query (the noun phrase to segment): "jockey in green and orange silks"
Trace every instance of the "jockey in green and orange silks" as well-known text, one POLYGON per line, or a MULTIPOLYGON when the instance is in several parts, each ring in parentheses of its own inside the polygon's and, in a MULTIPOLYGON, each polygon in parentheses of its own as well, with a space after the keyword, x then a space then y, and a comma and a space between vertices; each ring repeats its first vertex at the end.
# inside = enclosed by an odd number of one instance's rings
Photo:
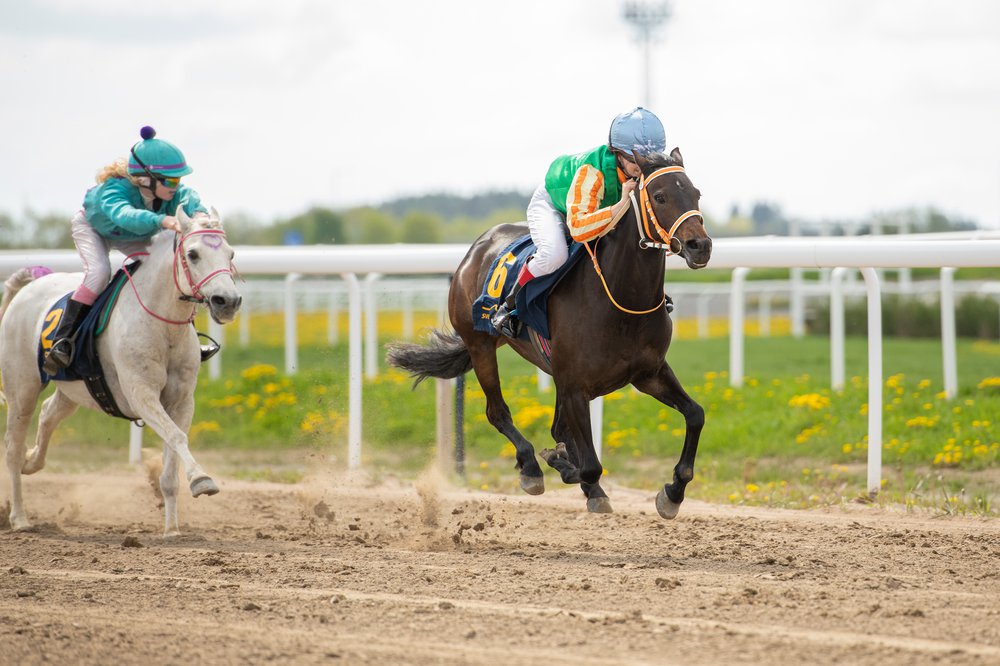
POLYGON ((536 252, 523 267, 517 278, 517 286, 491 318, 495 329, 514 338, 518 330, 511 320, 517 292, 531 279, 552 273, 566 262, 568 255, 566 232, 576 241, 585 242, 607 233, 628 209, 630 193, 635 189, 635 179, 642 175, 634 157, 664 152, 666 147, 665 130, 655 114, 641 107, 615 116, 611 124, 608 143, 585 152, 557 157, 550 165, 543 184, 536 189, 527 208, 528 227, 536 252))

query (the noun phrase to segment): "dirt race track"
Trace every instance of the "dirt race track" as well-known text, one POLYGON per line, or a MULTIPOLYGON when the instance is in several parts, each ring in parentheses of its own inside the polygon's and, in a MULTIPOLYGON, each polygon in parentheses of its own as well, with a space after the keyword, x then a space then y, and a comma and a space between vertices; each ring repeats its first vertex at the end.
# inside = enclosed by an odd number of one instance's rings
MULTIPOLYGON (((407 664, 1000 664, 1000 524, 995 520, 914 515, 861 506, 825 511, 787 511, 686 503, 678 519, 669 523, 657 517, 650 493, 610 487, 616 514, 587 515, 578 489, 552 488, 539 498, 454 491, 428 477, 414 485, 319 476, 297 486, 219 480, 222 492, 216 497, 181 500, 182 536, 164 540, 155 499, 142 473, 60 474, 45 471, 25 479, 26 506, 37 527, 21 533, 0 526, 0 664, 113 664, 384 663, 407 664)), ((0 510, 7 496, 7 478, 1 474, 0 510)))

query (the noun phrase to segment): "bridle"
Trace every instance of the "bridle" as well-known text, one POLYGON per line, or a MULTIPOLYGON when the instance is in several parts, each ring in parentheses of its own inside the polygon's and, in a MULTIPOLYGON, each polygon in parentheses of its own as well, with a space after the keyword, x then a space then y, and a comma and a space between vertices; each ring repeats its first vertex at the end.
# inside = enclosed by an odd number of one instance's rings
MULTIPOLYGON (((666 231, 660 224, 650 202, 647 187, 655 179, 668 173, 684 173, 683 166, 668 166, 656 170, 647 177, 643 174, 640 178, 638 189, 640 194, 638 202, 634 191, 629 194, 634 213, 639 237, 639 248, 644 249, 654 249, 663 250, 667 256, 682 254, 683 247, 674 235, 684 221, 696 216, 704 219, 699 210, 690 210, 680 215, 666 231), (663 243, 651 240, 654 231, 663 243), (671 247, 676 239, 679 249, 676 253, 671 247)), ((666 300, 666 294, 656 306, 649 309, 640 311, 628 309, 620 305, 612 295, 598 263, 595 251, 591 249, 589 242, 585 241, 584 245, 591 257, 595 270, 603 285, 608 298, 617 309, 628 314, 641 315, 652 313, 663 307, 666 300)), ((595 246, 599 239, 594 239, 595 246)))
MULTIPOLYGON (((160 321, 171 324, 181 325, 193 322, 197 312, 197 305, 205 303, 206 298, 201 292, 201 288, 210 280, 221 274, 228 274, 233 275, 234 268, 231 263, 227 268, 217 269, 201 280, 196 283, 192 275, 184 250, 184 244, 187 239, 195 235, 210 234, 224 237, 225 232, 219 229, 197 229, 184 235, 175 231, 174 244, 173 275, 175 285, 181 295, 178 300, 193 303, 191 315, 187 320, 176 320, 168 319, 153 312, 144 304, 132 279, 131 271, 125 270, 129 282, 133 289, 137 300, 144 311, 160 321), (183 274, 187 283, 187 293, 182 286, 178 277, 179 273, 183 274)), ((149 252, 142 251, 130 254, 125 258, 125 262, 137 257, 148 256, 149 252)))
POLYGON ((175 235, 175 252, 173 273, 175 284, 181 293, 180 300, 199 304, 204 303, 205 298, 200 290, 207 282, 221 274, 233 275, 233 267, 231 263, 227 268, 221 268, 214 271, 200 281, 195 283, 190 270, 186 255, 183 251, 184 242, 189 238, 196 235, 215 235, 224 236, 224 231, 217 229, 198 229, 188 233, 179 239, 175 235), (180 264, 191 293, 186 295, 178 279, 178 264, 180 264))
POLYGON ((683 173, 685 169, 681 166, 669 166, 658 169, 647 177, 641 176, 638 188, 640 193, 639 201, 636 200, 634 190, 630 195, 632 205, 635 211, 636 222, 640 240, 639 245, 641 249, 661 249, 668 255, 680 255, 683 249, 674 235, 681 224, 690 218, 697 217, 704 219, 699 210, 690 210, 680 215, 667 231, 660 225, 649 199, 648 186, 655 179, 663 175, 671 173, 683 173), (653 235, 653 230, 663 242, 656 242, 650 239, 653 235), (672 248, 676 239, 680 250, 675 252, 672 248))

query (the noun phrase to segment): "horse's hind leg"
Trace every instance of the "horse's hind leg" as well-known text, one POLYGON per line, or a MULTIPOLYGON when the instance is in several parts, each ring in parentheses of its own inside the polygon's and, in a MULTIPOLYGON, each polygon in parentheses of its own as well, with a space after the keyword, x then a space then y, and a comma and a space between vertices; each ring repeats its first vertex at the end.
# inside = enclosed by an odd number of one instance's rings
POLYGON ((686 486, 694 477, 694 464, 701 431, 704 425, 704 409, 687 395, 669 366, 664 362, 657 372, 649 377, 633 383, 636 388, 680 412, 685 417, 686 431, 684 443, 680 459, 674 469, 672 482, 664 485, 656 497, 656 507, 661 516, 668 519, 675 517, 683 500, 686 486))
POLYGON ((564 420, 560 401, 557 397, 553 422, 551 431, 553 439, 558 443, 554 449, 544 449, 539 455, 552 467, 558 471, 563 481, 568 484, 579 483, 583 492, 587 498, 588 511, 595 513, 609 513, 613 512, 609 498, 598 482, 592 483, 583 482, 580 476, 578 449, 570 431, 564 420))
POLYGON ((509 439, 516 449, 516 466, 520 473, 520 485, 525 492, 532 495, 542 494, 544 490, 544 479, 532 444, 515 428, 509 408, 502 395, 496 355, 496 342, 489 335, 483 334, 484 338, 478 338, 467 344, 473 364, 474 371, 486 397, 487 404, 486 413, 488 420, 498 431, 509 439))
POLYGON ((35 445, 27 454, 27 458, 22 468, 22 474, 33 474, 44 468, 48 448, 52 435, 59 424, 66 418, 76 411, 78 405, 57 389, 54 394, 43 402, 39 418, 38 431, 36 436, 35 445))
POLYGON ((18 391, 11 391, 8 383, 8 401, 7 426, 5 436, 5 457, 11 484, 11 506, 9 519, 12 530, 21 530, 29 528, 31 524, 24 509, 21 478, 22 471, 25 461, 25 440, 39 392, 40 387, 30 396, 18 391))

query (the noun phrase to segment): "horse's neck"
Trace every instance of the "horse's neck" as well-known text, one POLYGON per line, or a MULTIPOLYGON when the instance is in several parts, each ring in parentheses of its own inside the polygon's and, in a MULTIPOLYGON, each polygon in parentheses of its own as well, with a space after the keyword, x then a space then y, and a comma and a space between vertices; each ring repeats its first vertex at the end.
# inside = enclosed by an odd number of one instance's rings
POLYGON ((598 259, 602 270, 609 285, 613 282, 640 297, 648 295, 650 300, 662 295, 665 272, 665 263, 663 254, 660 250, 640 248, 634 207, 630 207, 629 212, 624 215, 612 233, 607 235, 598 246, 598 259))
POLYGON ((160 233, 149 247, 149 254, 143 261, 143 266, 135 273, 133 280, 142 303, 147 308, 161 317, 172 319, 180 319, 188 317, 192 308, 191 304, 180 300, 181 294, 177 288, 173 273, 174 267, 174 251, 170 234, 160 233))

